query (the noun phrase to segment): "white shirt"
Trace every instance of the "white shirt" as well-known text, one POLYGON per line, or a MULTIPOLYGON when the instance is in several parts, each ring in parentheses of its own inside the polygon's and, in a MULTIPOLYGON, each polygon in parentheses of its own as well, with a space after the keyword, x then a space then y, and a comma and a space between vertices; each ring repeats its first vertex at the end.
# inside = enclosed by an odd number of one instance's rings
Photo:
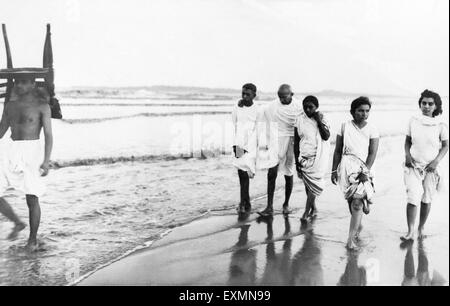
POLYGON ((337 134, 344 137, 344 146, 343 150, 344 154, 351 155, 355 155, 364 162, 366 162, 369 152, 369 147, 371 139, 379 138, 379 133, 375 126, 369 122, 362 128, 357 127, 353 121, 349 121, 344 123, 341 129, 337 134), (344 135, 341 134, 344 130, 344 135))
POLYGON ((232 117, 234 129, 233 145, 239 146, 249 152, 256 152, 256 142, 257 132, 256 134, 258 115, 258 107, 255 103, 248 107, 246 106, 240 107, 237 105, 235 105, 232 111, 232 117))
POLYGON ((448 140, 448 126, 438 118, 429 117, 422 115, 411 117, 406 134, 411 137, 412 143, 410 152, 413 159, 418 165, 425 166, 435 159, 441 148, 442 141, 448 140))

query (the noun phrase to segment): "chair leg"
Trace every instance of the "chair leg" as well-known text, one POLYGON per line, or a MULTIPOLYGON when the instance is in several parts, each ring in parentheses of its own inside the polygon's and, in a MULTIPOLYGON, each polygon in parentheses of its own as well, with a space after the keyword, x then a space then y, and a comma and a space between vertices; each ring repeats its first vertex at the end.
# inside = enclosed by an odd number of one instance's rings
POLYGON ((8 39, 7 35, 6 26, 5 24, 2 24, 2 29, 5 46, 7 59, 7 68, 13 68, 11 53, 8 39))
POLYGON ((47 29, 44 47, 43 60, 43 67, 46 68, 53 68, 53 56, 51 40, 51 31, 50 24, 47 24, 47 29))
MULTIPOLYGON (((9 69, 13 68, 12 58, 11 54, 10 47, 5 24, 2 24, 2 29, 5 46, 6 51, 7 63, 7 68, 9 69)), ((5 97, 5 103, 9 102, 10 97, 13 86, 14 86, 13 79, 9 78, 7 82, 6 92, 3 96, 5 97)))

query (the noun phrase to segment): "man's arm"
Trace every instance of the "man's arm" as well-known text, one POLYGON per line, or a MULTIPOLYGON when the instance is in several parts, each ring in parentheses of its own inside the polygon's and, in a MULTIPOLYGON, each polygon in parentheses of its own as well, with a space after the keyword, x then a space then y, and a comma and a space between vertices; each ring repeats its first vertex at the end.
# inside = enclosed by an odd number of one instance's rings
POLYGON ((7 105, 5 104, 4 103, 2 115, 0 122, 0 139, 3 138, 3 137, 7 131, 9 127, 9 121, 7 117, 7 105))
POLYGON ((236 158, 236 145, 235 140, 236 142, 237 128, 237 117, 236 110, 234 107, 231 114, 232 119, 233 129, 232 139, 233 143, 233 153, 236 158))
POLYGON ((300 169, 299 159, 300 151, 299 145, 300 141, 300 137, 299 136, 297 127, 295 127, 294 132, 294 150, 295 162, 297 171, 301 170, 300 169))
POLYGON ((45 150, 44 161, 42 165, 41 164, 41 168, 43 171, 42 176, 46 176, 48 174, 49 168, 49 164, 52 150, 53 146, 53 138, 51 120, 51 112, 50 108, 48 104, 46 104, 41 106, 41 120, 45 138, 45 150))
POLYGON ((373 165, 375 161, 378 149, 379 143, 379 138, 371 138, 369 144, 369 151, 368 156, 366 162, 366 166, 368 167, 369 171, 373 165))

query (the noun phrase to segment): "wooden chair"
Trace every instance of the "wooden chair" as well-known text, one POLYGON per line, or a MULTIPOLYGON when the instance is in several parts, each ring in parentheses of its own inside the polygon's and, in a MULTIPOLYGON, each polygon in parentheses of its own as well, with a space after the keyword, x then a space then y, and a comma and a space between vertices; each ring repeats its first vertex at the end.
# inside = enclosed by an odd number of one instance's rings
POLYGON ((14 84, 14 79, 21 76, 32 77, 41 81, 36 81, 36 86, 41 87, 46 89, 50 97, 50 101, 49 103, 53 119, 62 119, 62 115, 59 102, 55 95, 54 77, 53 60, 53 56, 51 40, 50 24, 47 24, 47 29, 44 47, 43 60, 43 68, 13 68, 11 53, 5 24, 2 24, 2 28, 6 51, 7 61, 7 69, 0 69, 0 88, 6 88, 4 93, 0 93, 0 99, 4 97, 4 104, 8 103, 9 101, 14 84), (1 80, 6 80, 6 82, 1 82, 1 80))

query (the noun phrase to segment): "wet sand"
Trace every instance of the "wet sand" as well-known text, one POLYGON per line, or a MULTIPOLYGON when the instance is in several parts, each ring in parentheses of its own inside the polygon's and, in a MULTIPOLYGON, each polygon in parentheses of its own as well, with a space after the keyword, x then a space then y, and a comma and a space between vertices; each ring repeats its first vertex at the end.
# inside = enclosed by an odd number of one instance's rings
MULTIPOLYGON (((175 229, 148 248, 140 250, 84 278, 78 285, 375 285, 448 285, 449 273, 449 254, 448 189, 440 194, 433 205, 426 230, 428 236, 425 240, 408 245, 402 244, 399 238, 405 231, 405 194, 402 177, 401 155, 385 152, 384 156, 378 163, 375 204, 369 216, 363 216, 364 231, 361 236, 361 252, 348 252, 345 247, 350 217, 347 206, 338 188, 329 184, 318 201, 319 217, 305 228, 301 226, 299 219, 304 206, 305 196, 303 190, 296 190, 290 200, 295 211, 286 219, 278 212, 272 220, 260 220, 254 212, 245 220, 239 220, 232 211, 217 216, 213 213, 206 217, 175 229)), ((276 208, 280 208, 284 195, 280 191, 275 198, 276 208)), ((265 198, 254 201, 254 206, 264 206, 265 198)), ((399 152, 400 142, 391 146, 392 152, 399 152)))

